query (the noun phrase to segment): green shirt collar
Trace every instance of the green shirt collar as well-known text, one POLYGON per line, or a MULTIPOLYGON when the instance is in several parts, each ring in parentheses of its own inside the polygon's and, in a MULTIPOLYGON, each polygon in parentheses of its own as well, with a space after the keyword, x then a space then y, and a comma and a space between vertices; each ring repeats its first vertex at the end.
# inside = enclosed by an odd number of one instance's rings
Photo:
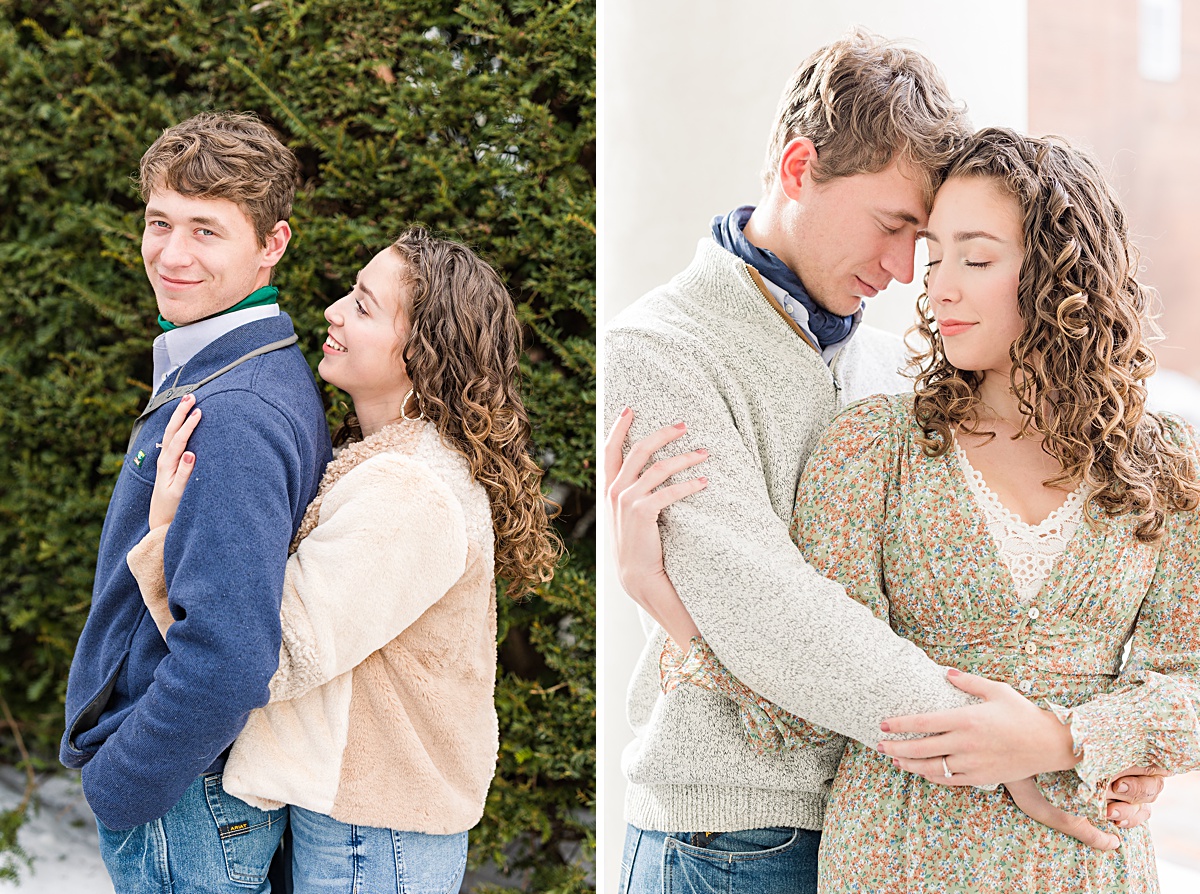
MULTIPOLYGON (((225 310, 204 319, 208 319, 241 310, 277 303, 279 292, 277 287, 269 285, 256 290, 233 306, 225 310)), ((179 327, 168 321, 160 314, 158 318, 158 323, 165 333, 179 327)))

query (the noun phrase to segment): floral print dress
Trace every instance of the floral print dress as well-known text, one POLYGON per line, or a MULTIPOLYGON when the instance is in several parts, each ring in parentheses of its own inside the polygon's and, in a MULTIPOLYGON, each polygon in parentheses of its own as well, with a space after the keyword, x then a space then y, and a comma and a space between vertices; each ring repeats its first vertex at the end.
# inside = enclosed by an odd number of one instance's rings
MULTIPOLYGON (((834 422, 804 470, 791 533, 810 563, 940 663, 1010 684, 1069 723, 1080 762, 1073 771, 1038 776, 1041 792, 1062 809, 1084 816, 1123 839, 1120 850, 1102 853, 1028 818, 1002 789, 938 786, 894 767, 888 758, 855 740, 847 743, 826 811, 820 863, 820 890, 834 892, 1157 892, 1153 847, 1146 826, 1121 830, 1104 819, 1103 791, 1111 778, 1130 766, 1151 766, 1174 774, 1200 768, 1200 511, 1171 513, 1163 540, 1146 545, 1135 538, 1136 521, 1131 515, 1079 523, 1038 592, 1019 595, 988 526, 988 518, 954 450, 930 459, 916 443, 911 395, 873 397, 849 408, 834 422)), ((739 704, 750 740, 766 752, 826 742, 835 734, 811 726, 751 693, 697 637, 686 655, 669 644, 663 655, 663 686, 698 685, 723 692, 739 704)), ((1195 435, 1184 423, 1166 420, 1168 435, 1196 455, 1195 435)))

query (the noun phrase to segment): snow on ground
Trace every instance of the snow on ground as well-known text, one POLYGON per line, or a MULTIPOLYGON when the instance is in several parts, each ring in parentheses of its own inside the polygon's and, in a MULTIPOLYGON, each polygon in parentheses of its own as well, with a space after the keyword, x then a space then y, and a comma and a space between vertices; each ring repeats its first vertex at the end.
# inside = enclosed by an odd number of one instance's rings
MULTIPOLYGON (((98 851, 95 821, 83 797, 77 774, 52 775, 40 783, 34 804, 19 834, 18 842, 33 860, 33 868, 20 867, 20 881, 15 887, 25 894, 113 894, 114 890, 98 851)), ((0 767, 0 810, 10 809, 20 804, 26 777, 9 767, 0 767)), ((13 884, 0 881, 0 889, 12 889, 13 884)))

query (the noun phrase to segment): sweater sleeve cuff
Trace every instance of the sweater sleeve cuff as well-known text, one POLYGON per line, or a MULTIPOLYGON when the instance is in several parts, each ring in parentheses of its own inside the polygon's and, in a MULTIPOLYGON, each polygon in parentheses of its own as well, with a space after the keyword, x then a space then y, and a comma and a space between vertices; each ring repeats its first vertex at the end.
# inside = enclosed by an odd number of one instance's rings
POLYGON ((174 620, 169 610, 164 565, 164 546, 169 525, 162 525, 149 531, 127 554, 127 563, 138 585, 145 603, 160 632, 165 638, 166 630, 174 620))
POLYGON ((754 693, 725 667, 702 637, 692 637, 686 653, 669 637, 660 656, 660 679, 662 691, 666 694, 686 683, 718 693, 732 701, 739 714, 747 743, 756 753, 764 755, 811 747, 821 747, 838 740, 839 736, 831 731, 814 726, 754 693))

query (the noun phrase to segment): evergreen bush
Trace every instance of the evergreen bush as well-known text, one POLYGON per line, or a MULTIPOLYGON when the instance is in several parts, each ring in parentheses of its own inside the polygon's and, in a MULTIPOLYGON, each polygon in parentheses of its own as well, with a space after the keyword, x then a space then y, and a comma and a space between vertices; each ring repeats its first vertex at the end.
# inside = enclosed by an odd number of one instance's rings
MULTIPOLYGON (((593 471, 594 392, 595 0, 543 4, 534 0, 265 0, 256 3, 179 0, 0 0, 0 293, 5 315, 0 331, 0 698, 17 728, 0 716, 0 759, 18 761, 17 731, 39 770, 55 763, 67 669, 88 609, 100 529, 131 424, 148 397, 155 310, 139 253, 142 207, 130 180, 142 153, 164 128, 206 109, 250 110, 272 125, 302 161, 303 173, 291 223, 296 235, 274 279, 314 367, 326 329, 321 310, 347 290, 357 270, 404 227, 417 222, 472 246, 496 267, 515 296, 527 332, 525 395, 551 494, 564 508, 559 523, 571 555, 539 597, 517 604, 501 601, 500 762, 482 826, 472 834, 472 864, 493 860, 518 888, 547 892, 588 891, 587 868, 593 856, 595 773, 593 471)), ((326 387, 332 423, 345 398, 326 387)))

